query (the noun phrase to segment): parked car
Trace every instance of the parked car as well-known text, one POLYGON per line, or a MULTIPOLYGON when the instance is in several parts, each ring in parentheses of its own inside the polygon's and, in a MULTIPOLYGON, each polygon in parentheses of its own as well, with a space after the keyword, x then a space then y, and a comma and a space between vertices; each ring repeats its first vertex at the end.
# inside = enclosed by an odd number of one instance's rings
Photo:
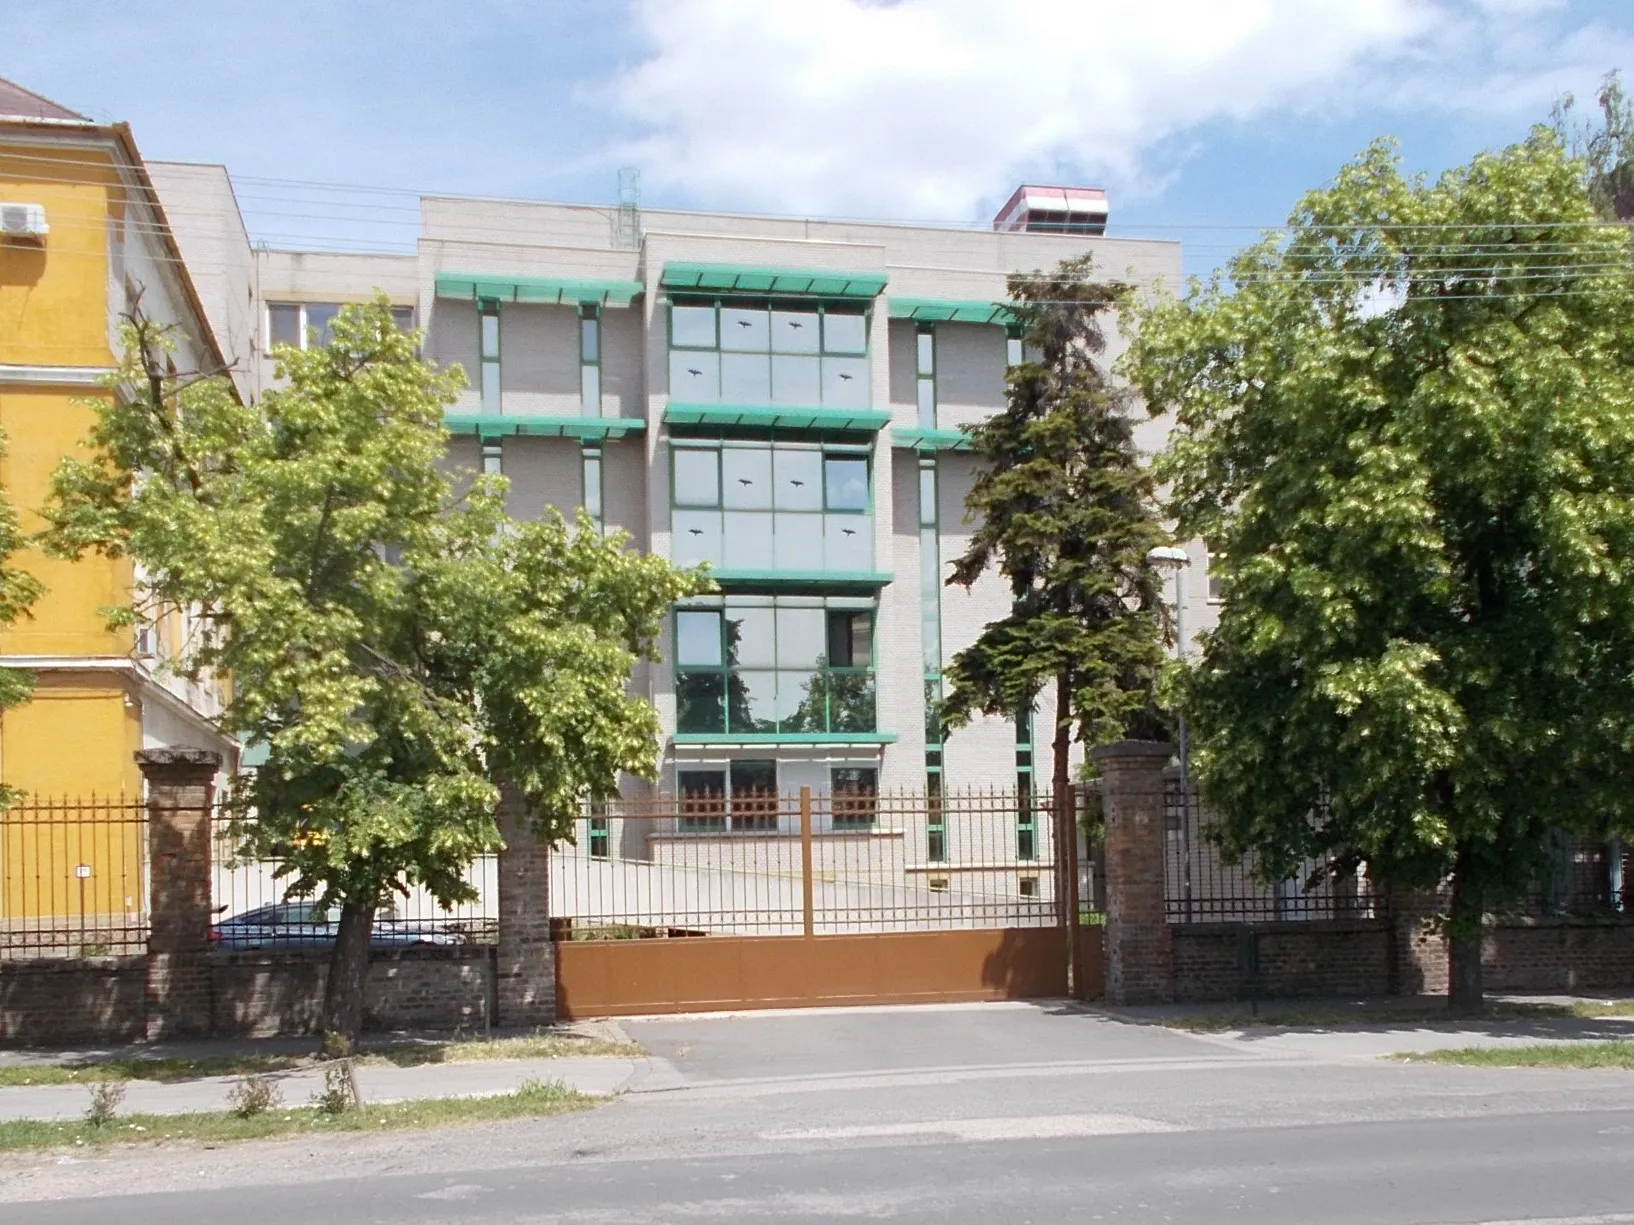
MULTIPOLYGON (((326 948, 334 945, 338 932, 338 912, 309 901, 270 904, 222 919, 212 927, 211 942, 225 949, 253 950, 304 948, 326 948)), ((399 919, 387 915, 376 918, 371 937, 371 948, 393 948, 420 945, 449 945, 461 942, 458 934, 424 923, 399 919)))

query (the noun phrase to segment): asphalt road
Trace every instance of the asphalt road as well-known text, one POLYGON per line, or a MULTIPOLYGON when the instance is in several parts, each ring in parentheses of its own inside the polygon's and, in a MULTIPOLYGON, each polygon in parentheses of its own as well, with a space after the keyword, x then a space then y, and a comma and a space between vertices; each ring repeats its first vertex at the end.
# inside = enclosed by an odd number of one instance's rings
POLYGON ((660 1058, 628 1097, 589 1114, 414 1136, 371 1136, 174 1151, 133 1150, 85 1159, 34 1158, 0 1163, 0 1222, 173 1225, 240 1218, 268 1225, 559 1222, 611 1225, 705 1220, 785 1223, 857 1219, 905 1222, 1253 1222, 1257 1225, 1445 1225, 1538 1219, 1582 1225, 1634 1224, 1634 1077, 1630 1073, 1479 1069, 1383 1062, 1352 1039, 1290 1047, 1175 1033, 1046 1008, 983 1008, 652 1022, 629 1027, 660 1058))

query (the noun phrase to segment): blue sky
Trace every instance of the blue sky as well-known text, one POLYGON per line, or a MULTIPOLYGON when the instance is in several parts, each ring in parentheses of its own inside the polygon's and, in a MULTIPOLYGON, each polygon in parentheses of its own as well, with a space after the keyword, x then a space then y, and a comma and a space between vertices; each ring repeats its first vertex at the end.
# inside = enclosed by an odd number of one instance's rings
POLYGON ((1182 238, 1190 271, 1209 269, 1260 227, 1280 222, 1297 198, 1378 134, 1396 135, 1409 168, 1435 171, 1523 135, 1564 89, 1588 97, 1607 68, 1634 65, 1634 4, 1624 0, 1064 0, 144 0, 0 0, 0 74, 99 118, 128 120, 149 158, 224 162, 234 174, 252 232, 275 245, 401 244, 412 236, 412 198, 389 192, 308 188, 313 183, 612 203, 620 164, 640 166, 645 205, 982 223, 1020 180, 1097 183, 1111 191, 1114 233, 1182 238))

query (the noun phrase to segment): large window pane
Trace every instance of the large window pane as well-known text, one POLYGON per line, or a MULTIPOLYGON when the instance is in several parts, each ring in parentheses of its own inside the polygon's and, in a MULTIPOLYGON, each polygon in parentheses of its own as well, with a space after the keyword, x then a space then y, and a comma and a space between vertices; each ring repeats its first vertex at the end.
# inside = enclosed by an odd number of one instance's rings
POLYGON ((829 730, 836 732, 859 732, 876 730, 874 677, 871 673, 855 672, 830 673, 828 700, 829 730))
POLYGON ((757 405, 766 403, 770 396, 770 358, 762 353, 722 353, 720 360, 721 372, 720 398, 724 404, 757 405))
POLYGON ((723 663, 722 653, 721 613, 713 610, 679 610, 676 615, 676 662, 682 666, 717 666, 723 663))
POLYGON ((300 347, 302 342, 300 315, 301 308, 295 304, 269 304, 268 309, 270 343, 300 347))
POLYGON ((719 567, 722 561, 721 534, 721 512, 709 510, 677 510, 672 513, 673 531, 672 560, 677 566, 687 567, 707 563, 719 567))
POLYGON ((772 505, 772 451, 767 447, 724 447, 721 452, 722 472, 722 495, 724 507, 734 509, 769 509, 772 505))
POLYGON ((774 471, 776 486, 775 504, 779 509, 798 510, 820 510, 823 504, 822 473, 822 454, 814 450, 779 450, 774 453, 774 471))
POLYGON ((309 330, 313 333, 312 343, 322 346, 329 344, 333 339, 331 325, 341 309, 339 305, 312 303, 306 306, 306 319, 309 330))
POLYGON ((917 332, 916 340, 917 373, 922 376, 929 376, 935 373, 935 347, 934 334, 928 330, 917 332))
POLYGON ((716 314, 714 306, 698 306, 676 305, 671 307, 671 345, 681 347, 715 348, 717 343, 715 326, 716 314))
POLYGON ((769 341, 768 312, 762 308, 722 307, 720 317, 720 346, 722 350, 731 351, 764 353, 768 351, 769 341))
POLYGON ((770 668, 776 666, 775 639, 775 614, 773 608, 769 607, 728 607, 726 614, 729 626, 728 645, 731 653, 729 662, 748 668, 770 668))
POLYGON ((720 354, 713 352, 676 350, 670 353, 670 377, 669 392, 671 400, 676 403, 719 403, 720 354))
POLYGON ((822 366, 822 401, 825 406, 856 408, 866 408, 870 402, 868 359, 860 357, 842 357, 824 356, 822 366))
POLYGON ((595 315, 581 319, 581 361, 591 363, 599 361, 600 320, 595 315))
POLYGON ((828 616, 829 643, 828 658, 831 667, 868 667, 872 661, 872 615, 866 612, 856 611, 829 611, 828 616))
POLYGON ((774 547, 773 517, 770 511, 730 511, 725 513, 725 523, 722 551, 723 563, 736 570, 749 569, 763 570, 773 568, 776 564, 774 547))
POLYGON ((815 406, 821 403, 821 380, 820 359, 815 356, 775 355, 772 359, 771 402, 780 406, 815 406))
POLYGON ((836 313, 828 312, 824 319, 824 350, 829 353, 862 354, 867 353, 867 317, 863 314, 836 313))
POLYGON ((725 675, 719 672, 683 673, 677 675, 676 685, 677 701, 677 731, 684 733, 719 733, 726 731, 725 714, 725 675))
POLYGON ((779 717, 779 732, 826 732, 826 710, 821 675, 812 669, 798 671, 788 670, 778 672, 777 710, 779 717))
POLYGON ((602 415, 601 392, 601 374, 600 367, 595 365, 582 365, 581 370, 581 392, 582 410, 585 416, 595 417, 602 415))
POLYGON ((500 364, 496 361, 483 361, 481 365, 481 404, 484 411, 491 413, 500 412, 500 364))
POLYGON ((816 354, 820 349, 819 317, 816 311, 774 310, 770 313, 771 346, 774 353, 797 354, 816 354))
POLYGON ((777 658, 780 667, 813 670, 819 666, 827 648, 825 614, 822 608, 779 607, 776 611, 777 625, 777 658))
POLYGON ((713 449, 698 449, 677 447, 672 450, 674 482, 671 501, 678 506, 711 507, 720 505, 719 452, 713 449))
POLYGON ((872 517, 867 515, 829 513, 825 518, 825 568, 839 570, 869 570, 872 562, 872 517))
POLYGON ((776 696, 776 673, 771 671, 738 671, 731 674, 728 680, 728 731, 741 734, 757 734, 775 732, 777 727, 776 696))
POLYGON ((864 457, 836 457, 831 455, 824 458, 825 505, 828 510, 869 510, 868 461, 864 457))
POLYGON ((817 570, 822 568, 824 548, 820 514, 779 512, 775 521, 775 554, 778 568, 784 570, 817 570))

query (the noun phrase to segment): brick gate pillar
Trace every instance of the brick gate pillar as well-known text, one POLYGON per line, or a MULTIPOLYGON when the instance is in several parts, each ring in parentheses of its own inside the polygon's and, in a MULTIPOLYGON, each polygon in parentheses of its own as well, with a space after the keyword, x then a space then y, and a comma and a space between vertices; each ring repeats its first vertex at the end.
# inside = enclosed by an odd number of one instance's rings
POLYGON ((223 760, 219 753, 194 747, 146 750, 134 754, 147 789, 150 924, 145 987, 146 1008, 145 1037, 150 1040, 209 1035, 211 1028, 211 976, 209 962, 212 891, 212 823, 216 774, 223 760))
POLYGON ((498 915, 498 942, 495 991, 496 1023, 512 1027, 550 1025, 556 1018, 556 951, 550 937, 549 906, 549 849, 536 836, 519 799, 506 791, 502 796, 498 814, 500 833, 504 844, 497 857, 498 915))
POLYGON ((1106 920, 1106 1000, 1113 1005, 1172 1002, 1174 992, 1172 942, 1165 911, 1165 824, 1163 772, 1174 752, 1167 743, 1126 740, 1091 750, 1101 770, 1105 826, 1106 920))

